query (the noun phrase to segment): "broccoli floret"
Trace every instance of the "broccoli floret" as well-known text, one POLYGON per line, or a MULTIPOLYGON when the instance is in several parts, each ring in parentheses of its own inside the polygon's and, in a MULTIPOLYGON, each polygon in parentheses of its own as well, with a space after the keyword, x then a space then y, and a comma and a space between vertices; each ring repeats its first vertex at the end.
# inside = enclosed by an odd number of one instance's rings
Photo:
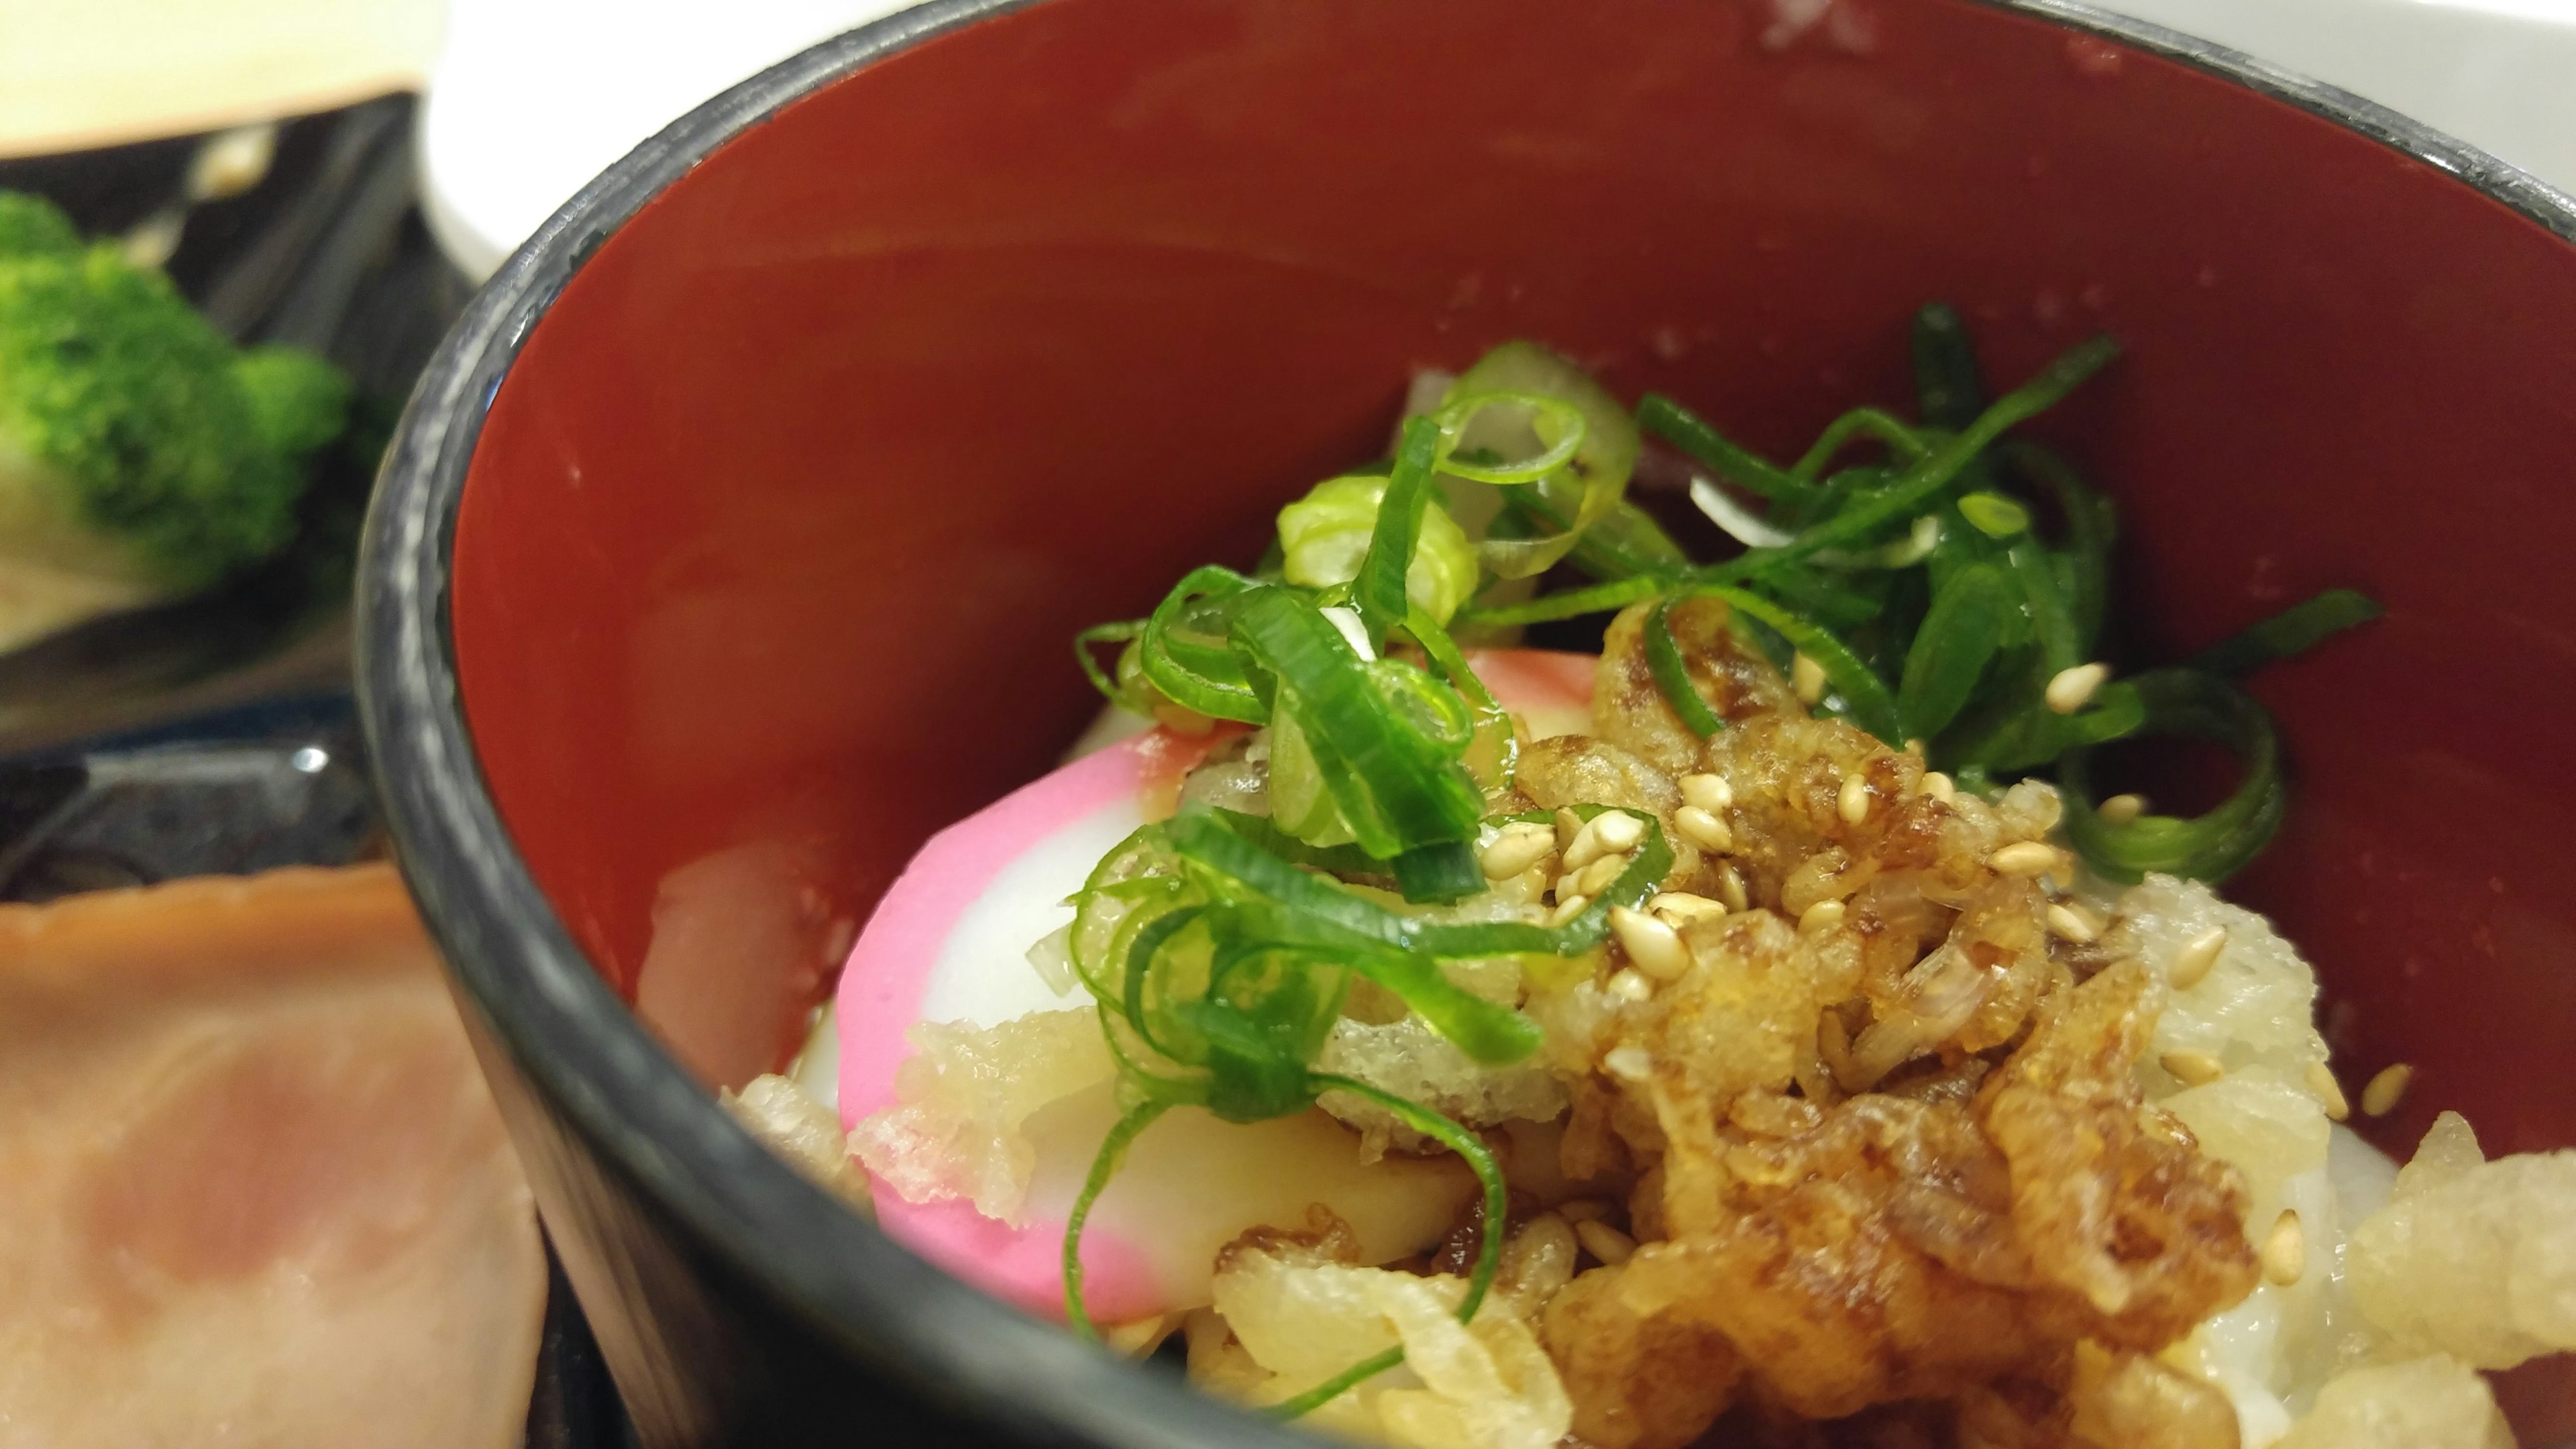
POLYGON ((29 255, 60 254, 80 251, 82 242, 70 218, 43 198, 0 190, 0 259, 29 255))
MULTIPOLYGON (((7 252, 0 244, 0 649, 101 611, 194 591, 273 554, 292 538, 311 455, 342 431, 349 403, 349 385, 324 361, 286 348, 237 352, 157 271, 134 267, 108 246, 7 252)), ((41 240, 45 224, 23 220, 37 214, 1 192, 0 230, 41 240)))
POLYGON ((265 346, 244 350, 235 361, 235 372, 251 404, 254 425, 267 448, 300 464, 341 436, 348 424, 353 392, 348 378, 325 360, 300 348, 265 346))

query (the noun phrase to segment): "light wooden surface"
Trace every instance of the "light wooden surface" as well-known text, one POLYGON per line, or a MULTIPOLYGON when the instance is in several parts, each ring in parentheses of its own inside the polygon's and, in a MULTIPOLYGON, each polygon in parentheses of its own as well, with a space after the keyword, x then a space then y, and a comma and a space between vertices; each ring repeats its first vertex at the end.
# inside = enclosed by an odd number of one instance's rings
POLYGON ((438 51, 445 15, 445 0, 0 0, 0 157, 56 152, 192 132, 326 109, 422 84, 438 51))

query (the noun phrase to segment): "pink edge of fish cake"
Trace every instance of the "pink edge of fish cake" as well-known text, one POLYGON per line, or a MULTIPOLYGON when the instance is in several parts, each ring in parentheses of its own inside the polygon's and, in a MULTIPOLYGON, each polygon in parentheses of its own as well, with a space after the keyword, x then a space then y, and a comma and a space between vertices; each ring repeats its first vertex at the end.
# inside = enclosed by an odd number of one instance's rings
MULTIPOLYGON (((848 956, 835 997, 840 1051, 840 1114, 845 1128, 896 1103, 895 1074, 913 1051, 904 1034, 918 1018, 935 966, 959 920, 1025 848, 1093 814, 1128 804, 1147 819, 1169 815, 1179 780, 1223 736, 1187 737, 1157 729, 1117 742, 1038 779, 932 836, 888 890, 848 956)), ((1061 1317, 1061 1215, 1035 1215, 1020 1228, 983 1216, 965 1199, 913 1204, 879 1183, 873 1195, 880 1226, 898 1241, 988 1293, 1041 1316, 1061 1317)), ((1479 679, 1538 736, 1565 732, 1589 716, 1594 656, 1538 650, 1479 650, 1468 655, 1479 679)), ((1160 1310, 1164 1298, 1148 1251, 1096 1220, 1081 1245, 1087 1302, 1098 1321, 1117 1322, 1160 1310)))
MULTIPOLYGON (((1118 742, 1038 779, 932 837, 889 889, 851 950, 835 998, 840 1038, 840 1110, 844 1127, 896 1103, 895 1074, 913 1050, 904 1033, 916 1021, 941 951, 957 923, 1025 847, 1100 811, 1121 806, 1166 812, 1178 780, 1204 753, 1214 738, 1192 739, 1157 729, 1118 742)), ((1036 1313, 1060 1316, 1060 1218, 1015 1228, 982 1215, 965 1199, 914 1205, 880 1183, 873 1194, 880 1226, 899 1241, 984 1291, 1036 1313)), ((1148 1312, 1159 1296, 1148 1256, 1106 1227, 1086 1234, 1082 1252, 1088 1296, 1109 1322, 1127 1308, 1148 1312)))

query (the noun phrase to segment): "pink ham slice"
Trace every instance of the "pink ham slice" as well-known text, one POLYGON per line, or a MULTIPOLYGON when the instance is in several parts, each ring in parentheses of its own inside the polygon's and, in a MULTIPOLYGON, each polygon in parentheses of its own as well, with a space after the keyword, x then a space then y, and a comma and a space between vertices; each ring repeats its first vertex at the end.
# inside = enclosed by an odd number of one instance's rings
POLYGON ((391 868, 371 866, 179 884, 0 910, 0 1447, 411 1445, 471 1449, 521 1442, 538 1343, 546 1276, 531 1201, 426 940, 391 868))

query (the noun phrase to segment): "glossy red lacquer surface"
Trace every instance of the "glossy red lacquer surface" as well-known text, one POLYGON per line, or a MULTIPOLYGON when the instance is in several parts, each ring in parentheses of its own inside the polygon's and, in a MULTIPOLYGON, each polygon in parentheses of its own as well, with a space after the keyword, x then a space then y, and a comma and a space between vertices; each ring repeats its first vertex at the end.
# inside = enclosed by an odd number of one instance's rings
MULTIPOLYGON (((2468 1110, 2493 1151, 2576 1143, 2564 1068, 2576 1022, 2576 778, 2563 753, 2575 700, 2576 250, 2447 176, 2316 118, 2182 66, 1956 0, 1842 0, 1835 21, 1772 48, 1766 4, 1653 0, 1055 0, 926 44, 799 103, 714 156, 601 248, 534 333, 490 413, 457 531, 453 628, 472 729, 503 815, 542 884, 605 972, 629 986, 648 949, 657 882, 715 851, 767 842, 792 846, 825 949, 930 830, 1046 766, 1092 703, 1065 646, 1078 624, 1139 613, 1187 563, 1246 554, 1283 498, 1380 444, 1409 370, 1531 335, 1597 364, 1616 391, 1668 390, 1756 445, 1786 451, 1850 403, 1904 399, 1903 318, 1929 296, 1958 302, 2008 378, 2097 327, 2119 334, 2130 356, 2047 425, 2125 505, 2125 575, 2141 657, 2173 657, 2321 585, 2361 585, 2391 607, 2371 633, 2263 677, 2299 771, 2292 823, 2239 893, 2282 919, 2331 983, 2327 1020, 2350 1082, 2402 1058, 2420 1074, 2383 1139, 2407 1147, 2437 1108, 2468 1110)), ((2514 1390, 2527 1425, 2566 1418, 2564 1396, 2535 1383, 2514 1390)))

